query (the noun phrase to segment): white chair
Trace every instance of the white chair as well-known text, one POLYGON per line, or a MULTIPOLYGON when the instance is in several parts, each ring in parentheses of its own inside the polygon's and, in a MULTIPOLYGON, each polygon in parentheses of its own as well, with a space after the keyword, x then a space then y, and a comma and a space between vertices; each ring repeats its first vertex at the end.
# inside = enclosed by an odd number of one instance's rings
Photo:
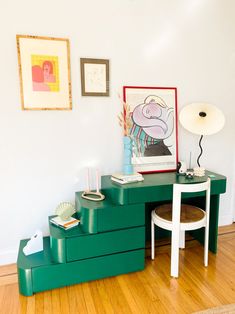
POLYGON ((155 225, 161 228, 168 230, 172 232, 171 237, 171 276, 178 278, 179 268, 179 248, 185 248, 185 231, 190 230, 194 230, 205 227, 204 257, 204 265, 208 267, 208 249, 209 227, 210 201, 210 179, 202 183, 180 184, 173 184, 173 204, 166 204, 159 206, 152 211, 151 216, 151 258, 154 259, 155 253, 155 225), (195 206, 181 204, 181 193, 188 193, 201 192, 206 190, 205 205, 205 210, 195 206), (172 217, 172 211, 173 213, 173 220, 172 217))

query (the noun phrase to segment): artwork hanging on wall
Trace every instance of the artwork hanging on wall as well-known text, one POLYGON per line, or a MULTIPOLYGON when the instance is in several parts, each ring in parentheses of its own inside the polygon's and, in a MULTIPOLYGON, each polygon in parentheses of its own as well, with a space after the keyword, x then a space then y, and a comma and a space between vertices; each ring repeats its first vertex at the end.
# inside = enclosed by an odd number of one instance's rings
POLYGON ((128 105, 131 123, 129 135, 132 140, 132 163, 136 172, 145 173, 171 171, 175 171, 177 167, 178 155, 177 132, 177 89, 174 87, 146 87, 124 86, 123 89, 123 93, 124 103, 128 105))
POLYGON ((70 52, 69 41, 68 39, 45 37, 22 35, 16 35, 17 45, 19 69, 20 80, 21 98, 22 110, 68 110, 72 109, 71 83, 70 76, 70 52))
POLYGON ((81 75, 81 84, 82 96, 109 96, 109 60, 105 59, 97 59, 82 58, 80 59, 81 75))

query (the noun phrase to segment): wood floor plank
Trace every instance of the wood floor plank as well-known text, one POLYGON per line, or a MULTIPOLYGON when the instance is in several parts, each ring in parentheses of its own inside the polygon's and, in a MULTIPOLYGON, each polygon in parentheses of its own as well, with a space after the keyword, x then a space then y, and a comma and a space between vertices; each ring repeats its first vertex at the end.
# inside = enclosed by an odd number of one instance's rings
POLYGON ((91 314, 95 314, 97 313, 95 308, 95 304, 91 293, 91 288, 90 290, 91 283, 83 283, 82 285, 82 289, 84 297, 86 308, 88 313, 91 314))
POLYGON ((44 293, 43 291, 44 299, 44 313, 42 314, 51 314, 52 312, 52 292, 50 291, 45 291, 44 293))
POLYGON ((88 313, 86 306, 85 300, 84 297, 83 288, 83 284, 80 284, 72 286, 75 292, 75 296, 76 300, 77 308, 78 313, 84 313, 84 314, 88 313))
POLYGON ((115 313, 116 313, 117 310, 117 308, 120 314, 131 313, 131 311, 128 301, 121 288, 117 279, 117 277, 112 277, 108 278, 105 278, 104 281, 104 285, 111 296, 111 303, 115 313))
POLYGON ((69 302, 71 301, 69 299, 67 287, 64 287, 59 289, 59 295, 60 303, 61 313, 64 314, 69 314, 70 312, 69 302))

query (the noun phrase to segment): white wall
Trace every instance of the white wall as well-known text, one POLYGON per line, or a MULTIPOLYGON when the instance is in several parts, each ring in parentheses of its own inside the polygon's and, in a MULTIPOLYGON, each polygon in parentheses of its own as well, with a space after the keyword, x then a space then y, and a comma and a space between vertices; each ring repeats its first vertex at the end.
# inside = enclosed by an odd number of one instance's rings
MULTIPOLYGON (((30 0, 12 1, 0 1, 0 30, 1 34, 0 65, 1 98, 0 107, 0 208, 1 217, 0 240, 0 264, 14 262, 19 240, 31 236, 38 227, 48 234, 47 216, 53 213, 59 201, 74 201, 74 192, 85 187, 83 169, 89 162, 99 166, 103 174, 109 174, 120 169, 122 161, 121 131, 117 122, 117 115, 121 108, 117 95, 123 85, 152 86, 176 86, 178 90, 178 104, 179 110, 190 102, 205 101, 216 105, 223 110, 226 117, 226 125, 222 132, 204 139, 204 154, 201 161, 205 167, 228 177, 227 193, 221 197, 220 224, 232 223, 234 202, 233 198, 234 184, 234 166, 235 161, 233 153, 235 123, 233 121, 234 114, 235 66, 235 0, 110 0, 88 1, 43 0, 39 2, 30 0), (33 112, 21 110, 15 34, 37 35, 69 38, 71 47, 71 65, 73 110, 68 112, 56 111, 33 112), (110 58, 111 82, 111 97, 81 97, 79 57, 110 58)), ((191 150, 195 161, 198 151, 197 144, 198 138, 179 127, 179 158, 187 160, 191 150)))

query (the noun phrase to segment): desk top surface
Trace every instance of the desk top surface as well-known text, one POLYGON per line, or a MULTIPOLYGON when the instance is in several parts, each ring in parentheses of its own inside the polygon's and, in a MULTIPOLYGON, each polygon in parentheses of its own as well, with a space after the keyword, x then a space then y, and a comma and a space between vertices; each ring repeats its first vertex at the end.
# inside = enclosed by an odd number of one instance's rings
POLYGON ((222 175, 208 171, 206 171, 205 176, 201 177, 194 177, 191 179, 189 179, 185 176, 179 175, 175 172, 156 173, 143 175, 144 177, 144 181, 135 183, 130 183, 122 185, 111 180, 111 176, 102 176, 102 189, 103 193, 115 203, 120 204, 148 202, 159 200, 169 200, 172 198, 172 194, 173 184, 177 183, 186 184, 199 183, 207 180, 209 176, 211 179, 211 194, 218 194, 225 193, 226 189, 226 177, 222 175))
POLYGON ((207 180, 208 177, 210 177, 211 181, 226 180, 226 177, 222 175, 213 172, 207 171, 206 170, 205 176, 201 177, 194 177, 190 179, 188 178, 184 175, 180 175, 175 172, 165 172, 161 173, 143 174, 144 180, 145 181, 132 183, 124 184, 122 185, 111 180, 111 176, 103 176, 102 179, 102 187, 105 186, 111 185, 113 187, 117 187, 117 186, 122 189, 132 189, 142 187, 157 186, 168 185, 172 185, 176 183, 184 184, 197 183, 203 182, 207 180))

